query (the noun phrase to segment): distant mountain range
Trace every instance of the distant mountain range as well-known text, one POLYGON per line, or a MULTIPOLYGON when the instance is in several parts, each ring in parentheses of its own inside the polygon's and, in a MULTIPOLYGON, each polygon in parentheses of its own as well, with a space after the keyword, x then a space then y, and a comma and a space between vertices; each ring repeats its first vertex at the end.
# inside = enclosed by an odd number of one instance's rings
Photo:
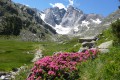
POLYGON ((100 15, 96 14, 85 14, 83 11, 76 8, 70 5, 67 9, 66 11, 63 7, 63 9, 59 9, 58 7, 50 8, 43 11, 41 15, 42 20, 43 20, 47 23, 51 25, 56 31, 59 34, 72 34, 79 35, 84 32, 89 31, 87 30, 94 29, 96 27, 103 21, 104 17, 100 15))
POLYGON ((115 12, 114 12, 107 17, 105 18, 102 16, 98 14, 85 14, 83 11, 72 6, 68 6, 67 9, 59 9, 59 7, 50 8, 43 10, 45 11, 40 11, 34 8, 31 8, 27 6, 21 4, 15 3, 10 0, 0 0, 0 35, 11 35, 20 36, 22 40, 40 41, 49 40, 54 40, 58 39, 58 36, 55 36, 60 34, 65 35, 77 36, 84 37, 93 36, 98 34, 109 27, 110 24, 118 18, 120 18, 120 10, 118 10, 115 12))

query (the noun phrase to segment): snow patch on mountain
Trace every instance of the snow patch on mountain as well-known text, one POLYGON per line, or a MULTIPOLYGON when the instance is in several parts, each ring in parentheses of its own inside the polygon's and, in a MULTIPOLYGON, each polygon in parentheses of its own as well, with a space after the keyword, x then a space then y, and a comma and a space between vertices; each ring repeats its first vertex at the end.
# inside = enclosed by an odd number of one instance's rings
POLYGON ((45 14, 43 13, 42 12, 41 16, 40 16, 43 21, 44 21, 45 17, 45 14))
POLYGON ((91 19, 94 23, 99 24, 102 22, 101 20, 97 18, 96 20, 91 19))
POLYGON ((89 22, 84 20, 84 22, 83 20, 81 26, 84 26, 89 27, 87 26, 91 23, 89 22))
POLYGON ((79 26, 75 26, 73 30, 76 32, 80 31, 79 30, 79 27, 78 29, 79 26))
POLYGON ((71 30, 71 28, 67 28, 63 27, 60 25, 56 25, 54 29, 55 29, 58 34, 68 34, 71 30))

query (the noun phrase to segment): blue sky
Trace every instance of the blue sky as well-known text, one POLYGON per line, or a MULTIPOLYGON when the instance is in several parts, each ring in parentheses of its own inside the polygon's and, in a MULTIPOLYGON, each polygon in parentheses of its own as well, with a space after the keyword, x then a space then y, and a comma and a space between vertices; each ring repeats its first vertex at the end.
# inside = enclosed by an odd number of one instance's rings
POLYGON ((104 16, 107 16, 111 13, 117 10, 118 9, 118 5, 120 5, 120 2, 117 0, 12 0, 12 1, 26 5, 28 5, 33 8, 36 8, 42 11, 43 10, 47 8, 49 8, 56 5, 63 4, 63 5, 60 5, 62 6, 64 5, 66 7, 69 5, 72 5, 80 9, 85 13, 87 14, 92 13, 100 14, 104 16), (57 4, 58 3, 60 4, 57 4))

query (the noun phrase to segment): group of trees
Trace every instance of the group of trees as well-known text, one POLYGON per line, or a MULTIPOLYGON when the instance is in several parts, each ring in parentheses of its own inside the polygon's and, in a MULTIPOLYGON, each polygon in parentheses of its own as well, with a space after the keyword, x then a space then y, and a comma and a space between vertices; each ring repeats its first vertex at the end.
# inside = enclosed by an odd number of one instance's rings
POLYGON ((0 27, 0 31, 1 29, 0 34, 1 35, 16 35, 16 36, 20 34, 20 30, 22 29, 22 20, 18 17, 14 16, 10 16, 5 18, 4 19, 1 24, 0 27))

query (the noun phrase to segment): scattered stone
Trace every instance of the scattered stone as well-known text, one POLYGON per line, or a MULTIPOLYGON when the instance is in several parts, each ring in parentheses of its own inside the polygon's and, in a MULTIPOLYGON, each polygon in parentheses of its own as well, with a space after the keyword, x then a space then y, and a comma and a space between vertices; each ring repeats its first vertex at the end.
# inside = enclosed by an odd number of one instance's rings
POLYGON ((80 43, 87 42, 96 41, 97 39, 97 37, 88 37, 84 38, 81 38, 77 41, 80 43))
POLYGON ((82 43, 82 47, 86 47, 90 48, 95 47, 95 41, 90 41, 92 42, 84 42, 82 43))
POLYGON ((42 51, 39 49, 38 49, 35 54, 35 56, 33 60, 31 61, 34 62, 38 60, 43 57, 42 51))
POLYGON ((99 51, 102 53, 108 53, 109 51, 109 47, 112 45, 113 41, 111 40, 112 41, 108 41, 103 43, 98 46, 99 51))
POLYGON ((84 52, 89 48, 85 47, 86 48, 81 47, 78 52, 84 52))
POLYGON ((98 46, 98 48, 104 49, 108 49, 110 45, 111 46, 113 42, 112 40, 110 41, 108 41, 103 43, 98 46))
POLYGON ((100 49, 98 50, 102 53, 108 53, 109 51, 109 49, 100 49))

